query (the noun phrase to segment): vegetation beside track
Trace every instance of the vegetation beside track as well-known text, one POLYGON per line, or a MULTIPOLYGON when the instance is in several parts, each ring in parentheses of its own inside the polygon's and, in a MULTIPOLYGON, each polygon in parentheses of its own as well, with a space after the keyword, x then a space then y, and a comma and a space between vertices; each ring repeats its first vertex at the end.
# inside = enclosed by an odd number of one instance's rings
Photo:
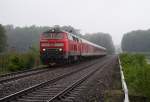
POLYGON ((15 53, 17 52, 9 53, 1 54, 0 57, 0 74, 4 74, 6 73, 18 71, 30 69, 36 65, 39 65, 40 63, 39 59, 39 55, 36 53, 32 51, 28 51, 30 52, 22 53, 15 53))
POLYGON ((129 96, 138 96, 136 97, 140 96, 143 99, 147 98, 149 102, 150 100, 150 90, 149 92, 150 88, 150 65, 147 63, 146 58, 144 55, 140 54, 129 54, 125 53, 127 54, 121 54, 120 56, 121 62, 123 69, 125 77, 125 81, 126 80, 129 92, 129 96))

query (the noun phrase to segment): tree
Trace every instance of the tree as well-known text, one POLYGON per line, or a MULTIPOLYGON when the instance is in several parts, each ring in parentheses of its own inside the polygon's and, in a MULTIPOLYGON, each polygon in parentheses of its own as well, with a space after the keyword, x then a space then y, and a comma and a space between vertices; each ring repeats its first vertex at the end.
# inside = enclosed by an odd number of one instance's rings
POLYGON ((18 52, 27 52, 30 48, 31 46, 35 45, 37 47, 39 46, 39 42, 40 34, 45 31, 49 29, 50 27, 45 26, 41 27, 37 26, 32 25, 34 26, 24 27, 13 27, 12 25, 8 25, 6 26, 5 26, 7 38, 8 40, 8 49, 10 50, 14 50, 18 52))
POLYGON ((4 50, 6 46, 6 41, 7 43, 6 38, 5 31, 4 27, 0 24, 0 52, 4 51, 4 50))
MULTIPOLYGON (((13 25, 8 25, 6 26, 5 26, 7 38, 8 40, 8 49, 10 49, 14 50, 18 52, 25 52, 29 50, 33 44, 37 49, 39 45, 39 41, 40 35, 41 33, 50 29, 54 27, 43 26, 43 27, 36 26, 22 27, 13 27, 13 25)), ((106 48, 107 48, 108 53, 114 53, 114 47, 111 36, 108 34, 103 33, 99 33, 91 34, 93 35, 88 34, 84 36, 80 34, 80 30, 75 28, 71 26, 63 26, 55 25, 57 26, 53 26, 59 28, 63 30, 74 34, 84 38, 92 42, 105 47, 106 48)))
POLYGON ((6 26, 5 26, 7 38, 8 40, 8 49, 17 51, 18 52, 25 52, 29 50, 32 45, 33 47, 33 45, 38 48, 39 44, 39 40, 40 36, 41 33, 55 27, 60 28, 63 30, 67 31, 71 33, 79 35, 80 33, 80 31, 79 30, 74 28, 71 26, 62 26, 56 25, 52 27, 44 26, 38 27, 40 26, 31 25, 33 26, 23 27, 15 27, 12 25, 8 25, 6 26))
POLYGON ((124 35, 122 41, 122 50, 128 52, 150 52, 150 30, 138 30, 136 31, 129 32, 125 34, 124 35))
POLYGON ((106 33, 102 33, 98 32, 100 33, 87 34, 83 36, 84 38, 98 45, 102 46, 106 48, 108 53, 111 54, 113 54, 115 51, 114 45, 112 39, 110 35, 106 33))

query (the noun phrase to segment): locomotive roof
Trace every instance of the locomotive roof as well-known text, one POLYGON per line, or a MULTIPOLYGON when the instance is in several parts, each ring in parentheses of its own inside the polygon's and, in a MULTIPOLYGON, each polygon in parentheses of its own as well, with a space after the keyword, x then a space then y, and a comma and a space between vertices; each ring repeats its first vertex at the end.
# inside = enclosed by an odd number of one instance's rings
POLYGON ((64 32, 64 31, 58 28, 52 28, 48 30, 43 33, 59 33, 64 32))

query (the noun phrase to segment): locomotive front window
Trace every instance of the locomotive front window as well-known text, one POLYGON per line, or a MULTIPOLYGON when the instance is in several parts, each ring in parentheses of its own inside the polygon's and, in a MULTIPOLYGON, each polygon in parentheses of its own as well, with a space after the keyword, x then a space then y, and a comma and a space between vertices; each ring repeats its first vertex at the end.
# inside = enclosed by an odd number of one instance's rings
POLYGON ((43 33, 43 35, 45 38, 52 39, 63 39, 64 38, 64 34, 62 33, 43 33))

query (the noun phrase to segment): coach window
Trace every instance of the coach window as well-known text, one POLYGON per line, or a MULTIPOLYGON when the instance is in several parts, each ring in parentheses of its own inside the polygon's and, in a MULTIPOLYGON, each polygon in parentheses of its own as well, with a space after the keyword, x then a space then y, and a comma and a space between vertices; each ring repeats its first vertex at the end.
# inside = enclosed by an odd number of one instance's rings
POLYGON ((75 40, 77 43, 77 38, 75 36, 75 40))
POLYGON ((76 39, 73 35, 73 40, 76 41, 76 39))

